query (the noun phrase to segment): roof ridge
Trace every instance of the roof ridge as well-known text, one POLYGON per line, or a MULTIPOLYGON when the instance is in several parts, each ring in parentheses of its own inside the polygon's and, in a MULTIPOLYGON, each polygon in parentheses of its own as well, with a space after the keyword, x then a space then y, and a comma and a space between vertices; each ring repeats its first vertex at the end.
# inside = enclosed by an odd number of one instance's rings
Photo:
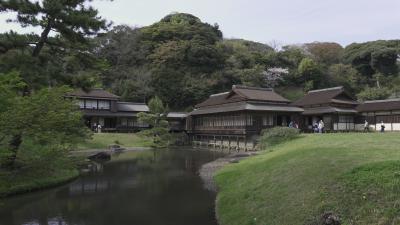
POLYGON ((391 99, 376 100, 370 100, 362 102, 365 104, 366 103, 374 103, 385 102, 400 101, 400 98, 393 98, 391 99))
POLYGON ((274 91, 273 88, 269 88, 253 87, 241 85, 232 85, 232 89, 244 89, 255 90, 270 91, 274 91))
POLYGON ((336 86, 338 87, 334 87, 321 89, 312 90, 308 91, 308 93, 312 93, 325 91, 336 90, 340 89, 344 90, 344 87, 342 86, 336 86))
POLYGON ((209 95, 211 96, 209 97, 213 97, 222 95, 230 93, 230 91, 226 92, 223 92, 209 95))

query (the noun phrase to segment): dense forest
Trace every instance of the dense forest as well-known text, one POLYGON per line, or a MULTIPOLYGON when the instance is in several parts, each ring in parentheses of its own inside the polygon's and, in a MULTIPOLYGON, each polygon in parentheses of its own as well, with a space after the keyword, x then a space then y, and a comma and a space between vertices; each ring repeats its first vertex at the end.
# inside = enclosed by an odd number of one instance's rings
MULTIPOLYGON (((400 91, 399 62, 400 40, 381 40, 363 43, 355 43, 344 47, 336 43, 326 42, 317 42, 277 47, 242 39, 226 39, 217 24, 211 25, 190 14, 180 13, 170 14, 152 25, 138 28, 127 25, 110 26, 107 21, 95 19, 93 9, 85 14, 83 18, 76 18, 72 15, 64 20, 71 23, 58 23, 54 20, 52 30, 57 31, 43 39, 43 34, 19 34, 12 31, 0 34, 0 73, 5 74, 17 71, 28 86, 27 90, 34 91, 42 88, 66 85, 75 88, 103 87, 121 96, 124 100, 146 102, 153 96, 158 96, 173 110, 190 110, 194 105, 207 98, 210 94, 229 90, 232 84, 240 84, 261 87, 272 87, 284 96, 292 100, 299 97, 308 90, 342 85, 352 94, 361 100, 396 97, 400 91), (75 23, 81 23, 81 27, 75 32, 70 28, 75 23)), ((30 18, 28 13, 23 12, 18 21, 23 25, 39 25, 45 22, 30 18)), ((41 25, 46 33, 47 27, 41 25)))

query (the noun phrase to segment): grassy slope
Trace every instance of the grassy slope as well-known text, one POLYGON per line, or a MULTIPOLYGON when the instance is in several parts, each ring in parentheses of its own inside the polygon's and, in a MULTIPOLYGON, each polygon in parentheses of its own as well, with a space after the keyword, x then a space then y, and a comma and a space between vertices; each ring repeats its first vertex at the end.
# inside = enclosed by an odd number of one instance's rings
POLYGON ((284 225, 312 224, 323 212, 332 211, 340 215, 344 224, 400 224, 400 161, 395 161, 400 159, 400 133, 394 133, 346 134, 303 135, 305 137, 273 147, 271 152, 265 152, 261 155, 226 167, 215 176, 220 189, 217 199, 217 212, 221 225, 271 224, 284 225))
POLYGON ((23 193, 50 187, 55 186, 73 179, 77 177, 79 173, 77 169, 73 169, 63 170, 59 169, 54 171, 49 174, 45 174, 49 171, 33 171, 27 172, 23 174, 18 174, 14 175, 6 172, 0 174, 0 197, 3 197, 15 194, 23 193))
POLYGON ((81 149, 99 149, 108 148, 109 145, 113 144, 117 141, 119 145, 126 147, 149 147, 151 144, 151 140, 145 138, 137 135, 138 134, 126 133, 95 133, 92 138, 93 139, 89 140, 85 143, 79 145, 78 148, 81 149))

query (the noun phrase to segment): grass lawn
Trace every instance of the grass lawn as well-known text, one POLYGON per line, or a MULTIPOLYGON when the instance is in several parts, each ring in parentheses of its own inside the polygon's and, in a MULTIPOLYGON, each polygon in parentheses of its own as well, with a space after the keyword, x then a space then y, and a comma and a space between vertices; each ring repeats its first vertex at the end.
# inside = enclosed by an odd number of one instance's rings
POLYGON ((76 169, 65 169, 63 170, 59 169, 54 171, 27 171, 23 173, 18 173, 14 174, 9 172, 0 172, 0 197, 3 197, 15 194, 23 193, 50 187, 55 186, 60 184, 71 180, 79 176, 79 171, 76 169))
POLYGON ((151 140, 136 134, 128 133, 95 133, 92 138, 93 139, 89 140, 85 143, 79 145, 77 149, 101 149, 108 148, 108 146, 112 144, 116 144, 120 145, 124 147, 150 147, 152 143, 151 140))
POLYGON ((358 224, 400 224, 400 133, 345 133, 341 134, 304 135, 300 138, 286 143, 275 146, 255 157, 244 160, 237 164, 232 164, 219 171, 215 178, 219 188, 217 199, 217 214, 221 225, 290 225, 317 224, 322 214, 330 211, 340 216, 343 225, 358 224))

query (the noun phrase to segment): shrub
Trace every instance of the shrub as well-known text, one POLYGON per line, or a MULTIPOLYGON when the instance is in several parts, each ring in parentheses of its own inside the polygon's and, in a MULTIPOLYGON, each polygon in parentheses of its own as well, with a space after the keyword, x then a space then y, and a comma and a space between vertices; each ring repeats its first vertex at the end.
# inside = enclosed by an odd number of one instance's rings
POLYGON ((261 149, 265 149, 267 147, 282 143, 296 138, 298 137, 300 133, 299 129, 286 127, 275 127, 273 128, 267 129, 262 131, 262 135, 260 141, 260 145, 261 149))

